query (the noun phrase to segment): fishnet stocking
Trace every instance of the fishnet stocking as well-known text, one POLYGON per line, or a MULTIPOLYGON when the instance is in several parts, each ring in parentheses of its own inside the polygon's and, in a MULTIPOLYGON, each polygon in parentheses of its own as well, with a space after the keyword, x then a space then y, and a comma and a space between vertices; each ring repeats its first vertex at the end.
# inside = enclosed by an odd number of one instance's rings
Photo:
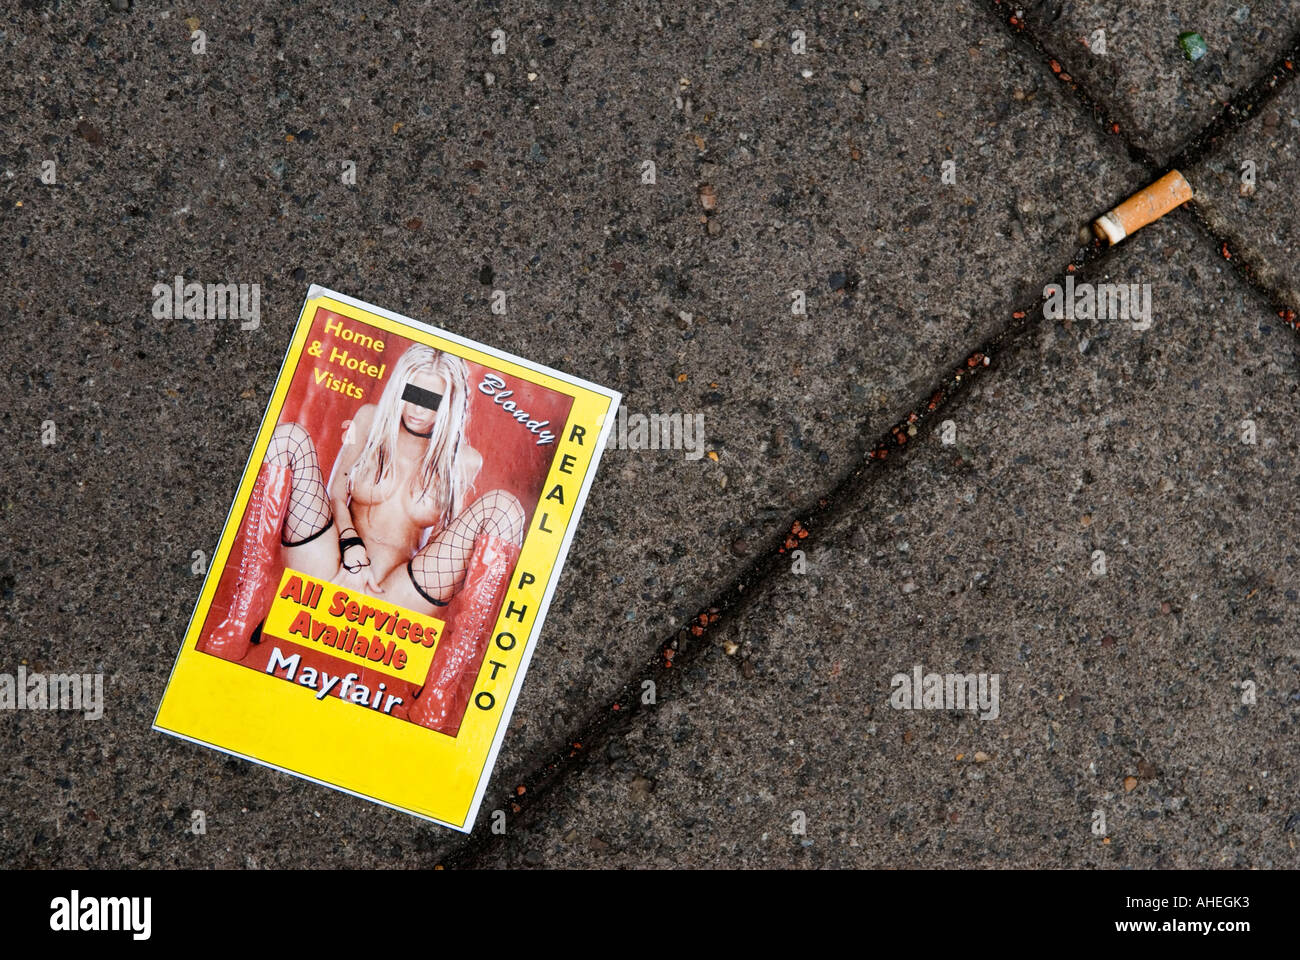
POLYGON ((480 535, 501 537, 517 544, 522 544, 525 516, 519 501, 507 491, 493 489, 477 499, 460 513, 443 532, 428 542, 411 560, 410 571, 417 587, 426 595, 442 602, 450 600, 463 583, 476 538, 480 535))
POLYGON ((283 423, 276 427, 268 447, 267 462, 290 468, 292 473, 292 492, 282 532, 282 542, 289 546, 297 545, 319 534, 332 523, 333 518, 328 495, 313 442, 306 430, 296 423, 283 423))

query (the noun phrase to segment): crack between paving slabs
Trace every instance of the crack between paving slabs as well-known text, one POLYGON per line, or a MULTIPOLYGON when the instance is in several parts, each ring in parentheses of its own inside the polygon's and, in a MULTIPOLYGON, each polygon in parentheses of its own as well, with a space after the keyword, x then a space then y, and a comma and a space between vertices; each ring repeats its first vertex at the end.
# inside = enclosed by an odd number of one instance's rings
MULTIPOLYGON (((640 688, 644 679, 655 679, 656 690, 672 691, 675 677, 709 645, 697 642, 726 618, 728 622, 738 619, 755 593, 783 566, 787 552, 797 548, 819 528, 830 525, 856 501, 873 475, 869 468, 887 459, 891 450, 902 451, 921 425, 954 406, 994 355, 1003 356, 1022 345, 1024 334, 1037 325, 1042 299, 1030 309, 1013 312, 1011 319, 976 350, 926 398, 883 435, 847 476, 800 513, 774 547, 761 554, 713 599, 709 606, 661 646, 642 672, 625 683, 608 708, 586 724, 580 734, 527 775, 513 777, 518 782, 501 808, 520 816, 540 806, 541 799, 613 737, 627 730, 640 711, 640 688)), ((1220 139, 1245 124, 1294 77, 1294 64, 1300 56, 1300 34, 1266 74, 1232 99, 1216 117, 1171 158, 1171 165, 1193 163, 1208 155, 1220 139)), ((1005 20, 1013 36, 1046 60, 1048 68, 1071 89, 1079 103, 1112 135, 1118 136, 1131 158, 1152 172, 1161 169, 1148 152, 1122 134, 1119 125, 1108 120, 1102 106, 1063 69, 1022 17, 1013 15, 1005 20)), ((1289 324, 1298 328, 1295 311, 1283 304, 1277 293, 1260 282, 1252 270, 1207 223, 1198 206, 1188 203, 1192 221, 1220 247, 1221 255, 1242 274, 1242 279, 1289 324)), ((1058 282, 1068 273, 1085 280, 1109 258, 1110 250, 1096 242, 1079 250, 1058 282)), ((466 840, 439 866, 470 867, 488 843, 483 833, 466 840)), ((985 0, 985 7, 1002 21, 1002 0, 985 0)))
MULTIPOLYGON (((984 7, 1008 29, 1014 39, 1036 53, 1050 72, 1070 90, 1078 104, 1109 134, 1118 138, 1132 160, 1145 167, 1153 178, 1169 170, 1193 166, 1215 153, 1224 138, 1246 125, 1296 77, 1296 65, 1300 62, 1300 31, 1293 34, 1284 51, 1255 81, 1232 97, 1206 126, 1194 134, 1162 165, 1144 148, 1129 138, 1097 99, 1065 70, 1021 12, 1004 5, 1002 0, 983 0, 984 7)), ((1212 226, 1200 206, 1193 200, 1185 204, 1187 212, 1178 211, 1211 240, 1218 255, 1236 271, 1264 304, 1294 330, 1300 331, 1295 305, 1288 303, 1283 293, 1260 280, 1254 265, 1240 254, 1240 240, 1224 234, 1212 226)))
MULTIPOLYGON (((521 818, 538 807, 546 794, 613 738, 626 731, 643 708, 640 698, 644 680, 654 680, 657 698, 676 688, 675 678, 711 643, 706 637, 720 625, 738 620, 764 583, 785 570, 791 551, 807 545, 815 531, 826 529, 861 502, 871 481, 908 449, 923 426, 951 410, 968 392, 970 384, 992 366, 993 357, 1004 357, 1020 347, 1042 318, 1042 295, 1030 307, 1013 311, 1007 321, 929 391, 861 456, 857 464, 830 490, 799 512, 786 531, 780 534, 698 614, 659 645, 651 660, 622 686, 606 707, 588 721, 566 746, 525 774, 514 776, 500 803, 493 806, 521 818)), ((1079 248, 1070 263, 1052 282, 1062 284, 1067 275, 1082 281, 1104 269, 1114 250, 1098 242, 1079 248)), ((458 868, 470 867, 494 836, 479 832, 453 850, 439 866, 458 868)))

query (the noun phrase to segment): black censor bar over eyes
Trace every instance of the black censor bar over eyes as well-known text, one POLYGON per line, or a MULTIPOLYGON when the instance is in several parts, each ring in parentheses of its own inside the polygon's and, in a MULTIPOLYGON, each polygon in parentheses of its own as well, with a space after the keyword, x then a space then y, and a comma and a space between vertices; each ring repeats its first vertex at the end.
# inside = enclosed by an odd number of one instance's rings
POLYGON ((442 395, 434 392, 423 389, 411 383, 405 385, 402 400, 436 411, 441 403, 442 395))

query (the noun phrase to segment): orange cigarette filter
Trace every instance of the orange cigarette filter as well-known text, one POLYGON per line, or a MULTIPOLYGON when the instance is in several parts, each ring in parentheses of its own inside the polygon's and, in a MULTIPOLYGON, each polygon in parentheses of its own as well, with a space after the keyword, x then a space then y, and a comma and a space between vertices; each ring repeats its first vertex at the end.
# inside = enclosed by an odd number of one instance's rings
POLYGON ((1193 194, 1191 187, 1179 171, 1172 170, 1093 222, 1093 231, 1099 238, 1108 240, 1112 246, 1141 228, 1153 222, 1192 198, 1193 194))

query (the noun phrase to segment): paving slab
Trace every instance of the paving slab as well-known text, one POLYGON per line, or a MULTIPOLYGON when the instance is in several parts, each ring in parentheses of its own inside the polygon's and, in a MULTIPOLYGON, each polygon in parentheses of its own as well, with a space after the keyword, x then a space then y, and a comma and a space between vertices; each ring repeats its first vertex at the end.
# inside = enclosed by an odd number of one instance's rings
MULTIPOLYGON (((1232 97, 1248 88, 1287 50, 1300 28, 1300 4, 1292 0, 1257 0, 1219 3, 1206 0, 1039 0, 1022 5, 1024 18, 1068 77, 1104 105, 1127 137, 1161 163, 1211 122, 1232 97), (1201 35, 1208 51, 1197 62, 1186 59, 1178 38, 1186 31, 1201 35)), ((1012 17, 1018 5, 1002 4, 1012 17)))
POLYGON ((1228 242, 1228 254, 1246 261, 1258 279, 1292 310, 1300 308, 1300 232, 1295 215, 1296 184, 1300 181, 1300 159, 1296 159, 1300 138, 1300 86, 1292 81, 1259 111, 1257 115, 1187 173, 1196 193, 1196 201, 1212 230, 1228 242))
POLYGON ((1295 868, 1300 772, 1294 745, 1300 714, 1300 554, 1293 541, 1300 379, 1294 334, 1276 325, 1230 269, 1206 254, 1197 234, 1182 220, 1168 220, 1139 234, 1109 267, 1108 282, 1152 283, 1154 324, 1144 333, 1112 321, 1043 322, 1032 343, 999 359, 953 414, 954 446, 932 435, 878 476, 869 502, 809 544, 807 572, 775 579, 747 614, 712 637, 675 690, 590 760, 506 839, 490 839, 477 863, 492 867, 1130 867, 1295 868), (996 717, 989 685, 980 710, 908 709, 893 678, 921 673, 998 676, 996 717), (1254 421, 1254 444, 1243 443, 1243 420, 1254 421))
POLYGON ((0 91, 0 120, 11 133, 0 157, 0 236, 7 248, 4 357, 17 385, 4 413, 5 531, 31 546, 2 561, 9 657, 50 668, 109 673, 108 717, 98 724, 27 715, 5 722, 4 796, 16 814, 0 830, 0 855, 14 864, 284 866, 324 860, 371 866, 419 862, 451 836, 391 812, 148 731, 198 588, 192 551, 212 551, 307 284, 316 282, 622 390, 631 412, 704 413, 710 457, 687 461, 682 451, 610 451, 598 477, 501 757, 501 770, 527 767, 620 685, 660 638, 748 563, 753 544, 836 478, 933 377, 998 321, 999 308, 1069 258, 1078 228, 1141 180, 980 4, 916 3, 900 14, 736 4, 692 14, 610 16, 605 6, 491 5, 469 15, 429 6, 198 4, 182 9, 26 5, 4 12, 0 45, 14 68, 0 91), (180 275, 188 280, 261 284, 261 326, 152 318, 152 285, 180 275), (187 833, 191 809, 207 811, 208 839, 187 833), (507 291, 507 315, 489 312, 494 289, 507 291), (791 316, 794 289, 806 294, 808 315, 791 316), (38 439, 47 419, 60 431, 53 448, 38 439), (506 30, 506 53, 491 53, 494 27, 506 30), (55 161, 55 183, 41 182, 44 160, 55 161), (794 30, 804 31, 807 53, 793 54, 794 30), (344 162, 355 163, 356 186, 343 184, 344 162), (957 181, 941 182, 949 158, 957 181))

